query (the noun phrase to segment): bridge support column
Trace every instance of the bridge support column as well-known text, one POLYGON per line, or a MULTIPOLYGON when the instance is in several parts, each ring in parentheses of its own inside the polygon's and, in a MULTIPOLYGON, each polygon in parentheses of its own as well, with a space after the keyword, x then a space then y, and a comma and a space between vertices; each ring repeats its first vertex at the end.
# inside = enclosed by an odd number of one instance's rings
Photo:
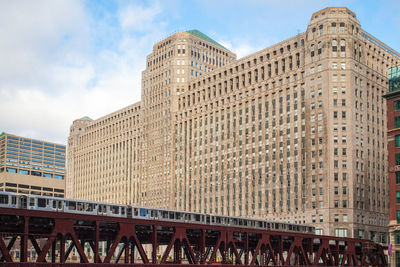
POLYGON ((157 227, 156 225, 152 225, 153 230, 152 237, 152 263, 155 264, 157 263, 157 232, 157 227))
POLYGON ((29 230, 29 218, 28 216, 24 216, 24 232, 22 236, 21 237, 21 250, 20 257, 21 257, 20 261, 23 262, 27 262, 28 258, 28 244, 29 236, 28 238, 29 230))

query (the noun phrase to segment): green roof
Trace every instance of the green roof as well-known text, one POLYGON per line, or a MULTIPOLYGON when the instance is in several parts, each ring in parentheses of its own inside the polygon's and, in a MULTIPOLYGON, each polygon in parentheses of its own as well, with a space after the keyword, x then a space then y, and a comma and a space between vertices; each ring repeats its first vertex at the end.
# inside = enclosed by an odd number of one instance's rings
POLYGON ((187 33, 192 34, 192 35, 197 37, 203 39, 203 40, 213 44, 228 51, 230 51, 230 50, 226 48, 214 40, 212 39, 208 36, 204 34, 198 30, 194 29, 196 30, 190 30, 186 31, 187 33))
POLYGON ((90 117, 86 116, 85 116, 80 119, 91 120, 92 120, 90 117))

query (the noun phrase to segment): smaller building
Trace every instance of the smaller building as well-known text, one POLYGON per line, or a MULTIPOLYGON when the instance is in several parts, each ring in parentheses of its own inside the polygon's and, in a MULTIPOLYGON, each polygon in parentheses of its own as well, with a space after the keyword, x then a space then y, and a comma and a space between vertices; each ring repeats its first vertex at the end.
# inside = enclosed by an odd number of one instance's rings
POLYGON ((389 225, 390 243, 392 246, 392 253, 390 257, 390 266, 400 266, 400 66, 391 68, 388 72, 389 76, 389 93, 384 96, 387 100, 387 113, 388 145, 389 189, 389 225))
POLYGON ((17 136, 3 132, 0 135, 0 191, 5 191, 26 194, 31 194, 61 197, 65 197, 65 160, 66 146, 64 145, 17 136))

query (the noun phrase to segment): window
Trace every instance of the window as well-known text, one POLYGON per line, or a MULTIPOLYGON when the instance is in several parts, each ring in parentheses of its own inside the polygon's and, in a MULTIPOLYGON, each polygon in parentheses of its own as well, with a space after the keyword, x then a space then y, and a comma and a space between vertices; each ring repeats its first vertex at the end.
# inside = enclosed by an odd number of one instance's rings
POLYGON ((336 34, 336 23, 332 23, 331 26, 331 34, 336 34))
POLYGON ((400 128, 400 116, 396 116, 398 117, 395 117, 395 128, 400 128))
POLYGON ((396 172, 396 184, 400 184, 400 172, 396 172))
POLYGON ((400 110, 400 100, 396 101, 394 103, 394 109, 395 111, 400 110))
POLYGON ((400 231, 395 231, 395 244, 400 244, 400 231))
POLYGON ((339 228, 337 229, 335 229, 335 236, 340 237, 347 237, 347 229, 343 229, 339 228))
POLYGON ((400 222, 400 210, 397 210, 396 213, 396 218, 398 225, 400 222))
POLYGON ((400 204, 400 191, 396 191, 396 204, 400 204))
MULTIPOLYGON (((398 153, 396 153, 395 156, 395 163, 396 165, 400 165, 400 154, 398 153)), ((8 170, 7 171, 8 173, 8 170)))
POLYGON ((395 145, 396 147, 400 147, 400 135, 396 135, 395 138, 395 145))
POLYGON ((335 222, 339 222, 339 215, 337 214, 334 215, 334 220, 335 222))
POLYGON ((347 222, 348 220, 348 218, 347 214, 343 214, 343 222, 347 222))
POLYGON ((340 23, 339 33, 342 34, 344 34, 344 26, 345 24, 344 23, 340 23))

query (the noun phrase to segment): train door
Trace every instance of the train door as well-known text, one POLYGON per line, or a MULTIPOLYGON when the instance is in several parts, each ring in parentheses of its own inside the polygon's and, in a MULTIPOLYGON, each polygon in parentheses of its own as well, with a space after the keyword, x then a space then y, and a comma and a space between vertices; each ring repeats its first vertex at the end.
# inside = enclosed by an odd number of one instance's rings
POLYGON ((27 209, 27 196, 23 195, 21 195, 20 197, 19 195, 18 208, 23 209, 27 209))
POLYGON ((17 196, 11 196, 11 206, 12 208, 16 208, 17 206, 17 196))

